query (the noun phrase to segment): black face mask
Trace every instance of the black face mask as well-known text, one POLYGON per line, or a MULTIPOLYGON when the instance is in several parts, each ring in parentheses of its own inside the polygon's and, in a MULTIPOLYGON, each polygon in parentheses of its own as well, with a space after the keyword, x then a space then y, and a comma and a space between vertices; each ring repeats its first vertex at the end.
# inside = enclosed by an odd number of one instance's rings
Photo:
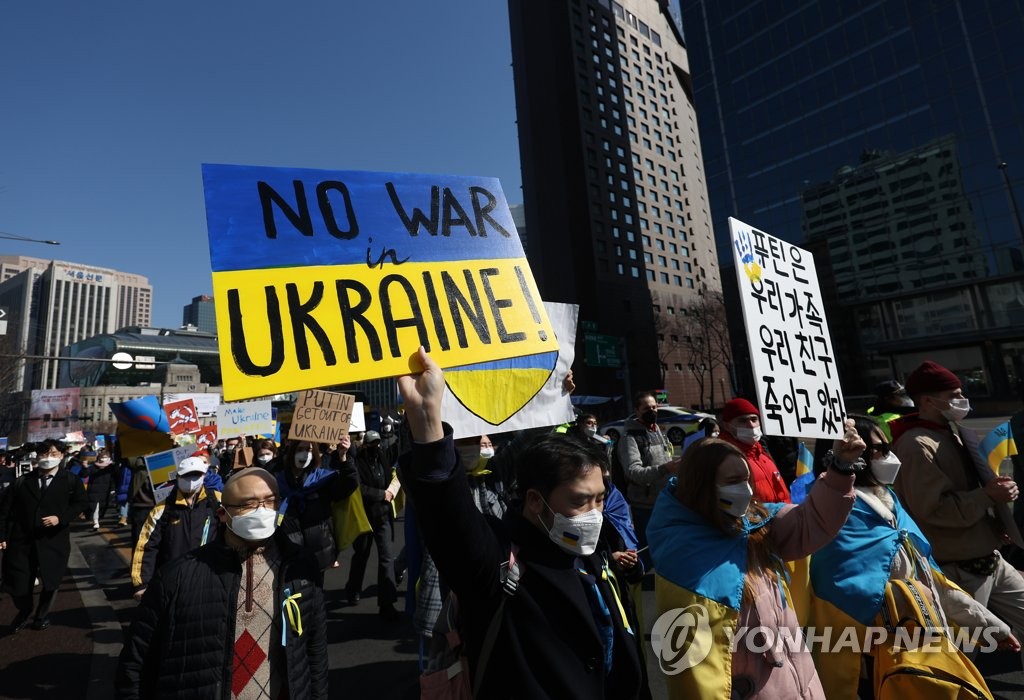
POLYGON ((649 425, 654 425, 657 420, 657 409, 650 409, 640 414, 640 419, 644 424, 649 425))

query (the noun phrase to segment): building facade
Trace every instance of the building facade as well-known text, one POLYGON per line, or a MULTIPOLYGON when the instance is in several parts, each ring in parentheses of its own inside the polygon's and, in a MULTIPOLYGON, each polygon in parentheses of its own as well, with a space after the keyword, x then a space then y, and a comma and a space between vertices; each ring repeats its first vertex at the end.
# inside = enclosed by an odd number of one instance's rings
MULTIPOLYGON (((1018 87, 1024 83, 1024 9, 1014 2, 967 5, 960 0, 909 3, 904 0, 806 2, 798 5, 740 0, 682 0, 682 19, 688 42, 713 221, 723 266, 732 264, 727 221, 729 215, 814 252, 844 388, 852 396, 884 379, 901 378, 924 359, 938 360, 959 374, 974 397, 1008 401, 1024 386, 1024 318, 1020 314, 1024 233, 1018 203, 1024 183, 1024 99, 1018 87)), ((737 367, 744 367, 745 348, 736 347, 737 367)))
POLYGON ((182 326, 193 326, 200 331, 216 335, 217 333, 214 299, 209 295, 202 295, 193 298, 191 302, 183 307, 183 313, 182 326))
POLYGON ((8 312, 7 336, 4 341, 8 354, 35 356, 22 361, 17 380, 9 390, 20 391, 36 388, 57 388, 58 361, 44 358, 58 356, 63 348, 84 338, 101 333, 108 333, 127 325, 138 324, 149 325, 152 312, 152 288, 144 276, 54 260, 46 260, 21 256, 0 256, 0 306, 8 312))
POLYGON ((669 402, 686 406, 708 406, 725 401, 725 367, 706 367, 687 344, 696 335, 683 313, 708 293, 718 293, 721 285, 710 218, 686 46, 666 3, 655 0, 562 0, 547 2, 509 0, 513 63, 529 258, 542 295, 547 300, 580 304, 580 327, 592 329, 595 336, 622 340, 621 366, 587 362, 586 334, 578 333, 575 377, 586 395, 614 395, 638 389, 667 388, 669 402))

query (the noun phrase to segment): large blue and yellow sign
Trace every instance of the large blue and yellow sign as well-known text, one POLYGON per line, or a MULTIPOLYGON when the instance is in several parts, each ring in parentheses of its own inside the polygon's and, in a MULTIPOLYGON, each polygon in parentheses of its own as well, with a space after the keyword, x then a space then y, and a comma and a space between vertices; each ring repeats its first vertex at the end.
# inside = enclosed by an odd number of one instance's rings
POLYGON ((420 369, 413 359, 420 344, 445 368, 539 354, 556 355, 558 345, 529 268, 499 182, 493 178, 276 168, 205 164, 203 173, 225 400, 233 400, 403 374, 420 369))

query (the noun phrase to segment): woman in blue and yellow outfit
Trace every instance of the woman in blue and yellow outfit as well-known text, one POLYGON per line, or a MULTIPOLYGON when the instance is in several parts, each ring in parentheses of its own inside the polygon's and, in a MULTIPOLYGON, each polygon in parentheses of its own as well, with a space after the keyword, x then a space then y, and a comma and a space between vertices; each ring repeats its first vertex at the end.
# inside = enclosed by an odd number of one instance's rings
MULTIPOLYGON (((850 416, 866 448, 864 458, 869 467, 856 474, 855 485, 857 501, 843 528, 834 539, 811 557, 810 574, 813 591, 811 625, 819 630, 827 626, 835 630, 852 627, 858 630, 858 641, 865 638, 865 627, 874 624, 882 606, 885 589, 891 579, 914 579, 923 584, 924 593, 931 593, 929 602, 946 628, 950 622, 959 627, 999 629, 996 635, 1001 647, 1020 649, 1009 627, 957 586, 946 579, 931 557, 931 545, 891 489, 900 465, 879 423, 867 416, 850 416)), ((822 683, 830 700, 852 700, 859 697, 871 697, 872 676, 866 662, 868 658, 849 645, 836 645, 833 633, 833 650, 814 649, 822 683)))
MULTIPOLYGON (((659 661, 666 676, 670 698, 738 698, 826 698, 809 653, 799 644, 773 645, 759 654, 763 636, 774 635, 774 639, 800 640, 800 626, 788 590, 784 562, 804 557, 825 545, 840 530, 854 503, 853 481, 854 459, 865 447, 849 422, 843 441, 836 441, 836 460, 805 501, 799 505, 754 502, 749 470, 741 451, 723 441, 709 438, 694 444, 684 455, 677 476, 659 496, 647 532, 656 569, 656 596, 659 616, 687 609, 696 623, 689 649, 662 648, 659 661), (751 644, 743 641, 749 630, 751 644)), ((656 636, 663 620, 655 625, 656 636)), ((668 629, 670 640, 676 631, 668 629)))

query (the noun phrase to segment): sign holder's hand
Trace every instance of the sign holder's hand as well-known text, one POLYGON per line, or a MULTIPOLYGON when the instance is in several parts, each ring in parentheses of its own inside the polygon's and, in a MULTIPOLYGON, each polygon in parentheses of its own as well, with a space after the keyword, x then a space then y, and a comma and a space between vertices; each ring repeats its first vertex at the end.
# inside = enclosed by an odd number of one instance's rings
POLYGON ((417 358, 424 370, 418 374, 405 375, 398 378, 398 385, 406 407, 406 417, 409 422, 410 429, 414 442, 423 444, 434 442, 443 438, 444 434, 441 419, 441 401, 445 386, 442 370, 430 357, 422 345, 417 352, 417 358))
POLYGON ((59 520, 58 516, 54 515, 50 515, 45 517, 41 519, 41 522, 44 527, 53 527, 59 524, 59 520))
POLYGON ((852 464, 863 454, 866 448, 866 444, 857 431, 853 419, 848 418, 844 422, 845 433, 842 439, 835 441, 833 449, 835 456, 839 462, 846 464, 852 464))

